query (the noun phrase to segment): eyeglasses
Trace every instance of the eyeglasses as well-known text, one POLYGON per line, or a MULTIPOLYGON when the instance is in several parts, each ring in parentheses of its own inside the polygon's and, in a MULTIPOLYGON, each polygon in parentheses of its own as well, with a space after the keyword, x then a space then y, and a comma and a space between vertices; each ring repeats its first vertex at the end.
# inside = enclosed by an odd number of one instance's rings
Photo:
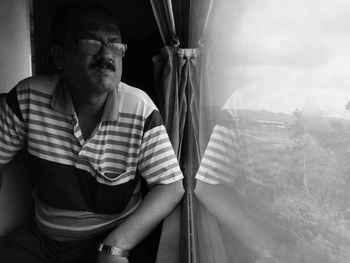
POLYGON ((123 57, 124 56, 127 49, 127 45, 123 43, 119 42, 111 41, 106 43, 99 40, 93 39, 79 39, 77 40, 78 44, 78 47, 80 51, 86 54, 93 55, 97 54, 100 50, 102 46, 103 45, 113 52, 113 54, 119 57, 123 57))

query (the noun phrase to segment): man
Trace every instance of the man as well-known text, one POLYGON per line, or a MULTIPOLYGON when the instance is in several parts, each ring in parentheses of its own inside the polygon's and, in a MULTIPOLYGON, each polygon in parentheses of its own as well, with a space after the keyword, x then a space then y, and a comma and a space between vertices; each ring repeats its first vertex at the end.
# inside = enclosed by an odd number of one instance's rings
POLYGON ((53 38, 52 55, 56 67, 62 70, 62 74, 29 78, 22 81, 9 93, 1 106, 0 121, 0 160, 1 166, 10 161, 19 150, 26 146, 32 167, 29 172, 34 175, 36 187, 34 194, 35 206, 35 225, 22 229, 0 240, 0 262, 96 262, 94 256, 98 249, 97 262, 128 262, 127 253, 150 232, 179 202, 183 194, 182 175, 158 111, 153 103, 145 93, 121 82, 122 62, 126 49, 114 17, 101 8, 88 4, 65 6, 56 15, 53 22, 53 38), (140 175, 144 178, 151 188, 141 202, 140 185, 140 175))

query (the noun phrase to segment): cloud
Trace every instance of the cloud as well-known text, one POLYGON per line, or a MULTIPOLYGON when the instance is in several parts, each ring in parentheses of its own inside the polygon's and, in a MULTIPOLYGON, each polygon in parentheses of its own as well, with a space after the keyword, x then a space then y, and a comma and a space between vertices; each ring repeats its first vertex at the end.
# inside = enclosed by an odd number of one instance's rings
POLYGON ((250 0, 244 5, 228 1, 214 12, 212 20, 216 30, 212 30, 211 36, 219 57, 224 59, 223 63, 252 65, 256 64, 275 65, 294 67, 316 67, 329 62, 333 49, 343 42, 349 42, 350 17, 347 12, 350 8, 350 4, 344 1, 336 0, 326 0, 290 1, 284 0, 274 1, 270 0, 256 1, 250 0))
MULTIPOLYGON (((350 99, 350 17, 347 12, 350 8, 350 1, 342 0, 295 0, 291 1, 285 0, 252 0, 240 10, 235 8, 236 16, 217 16, 220 25, 211 44, 212 52, 210 64, 211 72, 211 85, 215 87, 216 93, 213 100, 222 105, 224 100, 237 89, 245 89, 249 99, 246 103, 255 108, 263 108, 278 111, 290 112, 297 107, 312 111, 326 111, 330 108, 340 111, 344 110, 344 106, 350 99)), ((225 9, 229 10, 227 2, 225 9)))
POLYGON ((299 69, 319 67, 330 62, 331 56, 331 50, 325 45, 307 42, 292 36, 290 38, 278 39, 274 39, 269 37, 265 40, 262 36, 259 42, 259 40, 253 42, 245 39, 244 42, 238 43, 228 52, 231 56, 225 56, 228 60, 226 65, 230 64, 234 66, 241 65, 285 66, 284 67, 300 68, 299 69))

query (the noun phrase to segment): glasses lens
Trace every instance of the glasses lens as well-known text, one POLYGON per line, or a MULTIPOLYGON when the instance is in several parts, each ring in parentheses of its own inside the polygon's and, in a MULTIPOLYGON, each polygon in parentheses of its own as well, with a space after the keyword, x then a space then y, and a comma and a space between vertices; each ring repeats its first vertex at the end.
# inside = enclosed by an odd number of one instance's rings
POLYGON ((109 42, 108 44, 108 48, 117 56, 122 57, 124 56, 127 48, 126 44, 125 44, 118 42, 109 42))
POLYGON ((80 39, 78 40, 79 50, 82 52, 86 54, 94 55, 94 54, 98 53, 99 50, 101 46, 101 42, 97 40, 89 39, 80 39))

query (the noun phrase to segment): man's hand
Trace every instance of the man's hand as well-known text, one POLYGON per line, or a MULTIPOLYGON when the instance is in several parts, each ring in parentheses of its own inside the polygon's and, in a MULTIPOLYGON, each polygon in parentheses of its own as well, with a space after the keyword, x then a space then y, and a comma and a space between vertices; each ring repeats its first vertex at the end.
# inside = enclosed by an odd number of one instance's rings
POLYGON ((127 258, 123 257, 116 256, 105 254, 107 253, 100 252, 98 255, 97 259, 97 263, 129 263, 129 260, 127 258))

